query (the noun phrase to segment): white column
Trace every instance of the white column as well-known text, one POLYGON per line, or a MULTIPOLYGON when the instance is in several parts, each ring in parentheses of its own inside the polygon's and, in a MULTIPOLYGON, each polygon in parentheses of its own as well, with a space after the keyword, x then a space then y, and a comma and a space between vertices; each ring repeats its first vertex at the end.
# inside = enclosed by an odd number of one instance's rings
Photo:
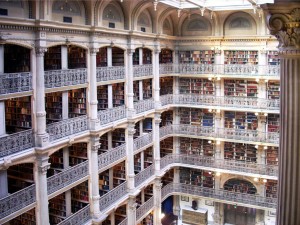
POLYGON ((141 171, 145 170, 144 169, 144 152, 143 150, 140 154, 140 159, 141 167, 141 171))
POLYGON ((110 130, 107 134, 107 137, 108 141, 107 139, 108 143, 108 149, 112 149, 113 148, 112 143, 112 133, 110 130))
POLYGON ((0 137, 6 134, 6 129, 5 114, 5 103, 4 101, 0 101, 0 137))
POLYGON ((127 88, 127 103, 128 113, 128 117, 132 117, 134 114, 135 109, 134 111, 133 99, 134 95, 133 90, 133 57, 134 49, 127 49, 127 66, 126 83, 125 81, 127 88))
MULTIPOLYGON (((179 216, 180 212, 180 195, 173 195, 173 209, 174 215, 175 215, 179 216)), ((174 170, 174 181, 172 182, 176 183, 180 183, 180 172, 179 167, 175 167, 174 170)))
POLYGON ((89 96, 90 102, 89 100, 90 109, 89 107, 90 125, 90 129, 95 130, 99 128, 100 127, 100 123, 98 119, 97 112, 97 107, 98 103, 97 96, 97 86, 96 67, 96 55, 99 50, 98 48, 90 48, 90 62, 89 69, 90 73, 89 80, 90 80, 89 85, 89 96))
POLYGON ((46 121, 45 100, 45 95, 44 74, 44 53, 45 53, 47 49, 43 47, 36 47, 36 85, 35 90, 36 106, 36 125, 37 123, 36 130, 36 146, 41 147, 43 147, 47 145, 49 141, 49 136, 46 132, 46 121))
POLYGON ((130 224, 135 225, 136 223, 136 209, 137 205, 136 200, 134 196, 129 196, 129 197, 126 209, 127 213, 127 224, 130 225, 130 224))
POLYGON ((267 82, 266 84, 265 80, 260 79, 258 83, 258 98, 263 98, 264 100, 267 96, 267 82))
POLYGON ((161 104, 160 99, 160 87, 159 70, 159 58, 160 48, 159 44, 157 44, 155 49, 153 53, 153 83, 154 97, 155 109, 160 108, 161 104))
POLYGON ((108 108, 113 108, 113 91, 112 84, 108 84, 108 108))
POLYGON ((89 172, 90 176, 89 183, 89 187, 91 187, 91 193, 90 202, 92 218, 98 218, 101 216, 99 200, 100 199, 99 190, 99 178, 98 169, 99 171, 98 164, 98 150, 100 147, 99 136, 96 135, 91 137, 91 144, 87 147, 91 146, 92 147, 88 148, 89 164, 89 172))
POLYGON ((259 54, 260 52, 258 60, 260 61, 258 61, 259 67, 259 75, 266 75, 265 72, 266 72, 265 68, 266 70, 265 66, 269 63, 267 63, 267 51, 265 50, 261 50, 260 49, 259 54))
POLYGON ((64 45, 62 45, 61 48, 61 68, 64 69, 68 69, 68 46, 64 45))
POLYGON ((50 163, 48 163, 48 156, 44 155, 38 155, 37 160, 35 164, 35 174, 36 194, 36 206, 35 210, 36 214, 36 224, 39 225, 49 225, 49 214, 48 203, 47 182, 47 171, 50 167, 50 163))
POLYGON ((160 140, 159 129, 159 125, 161 121, 160 116, 161 116, 160 113, 155 113, 154 116, 152 124, 153 130, 153 154, 155 170, 155 174, 159 174, 160 172, 160 142, 157 140, 160 140))
POLYGON ((153 224, 157 225, 161 225, 161 193, 161 189, 162 185, 161 180, 160 178, 156 178, 154 181, 153 188, 154 206, 153 212, 154 210, 153 219, 153 224))
POLYGON ((300 225, 300 197, 299 193, 300 173, 300 150, 300 120, 299 116, 300 106, 300 99, 299 88, 300 78, 299 74, 300 68, 300 49, 299 42, 300 38, 299 27, 300 27, 299 14, 300 2, 296 1, 292 4, 287 4, 286 1, 277 0, 274 4, 270 4, 264 5, 266 18, 272 34, 276 36, 279 42, 280 70, 280 138, 278 190, 278 198, 276 216, 276 225, 300 225))
POLYGON ((134 180, 135 173, 134 172, 134 161, 133 142, 133 136, 135 132, 135 128, 134 130, 135 125, 134 122, 128 122, 128 125, 125 131, 126 149, 126 156, 127 154, 126 161, 126 179, 128 184, 128 188, 130 192, 134 192, 135 187, 134 180))
POLYGON ((107 47, 107 65, 108 67, 112 67, 112 47, 107 47))
POLYGON ((219 225, 223 224, 222 221, 222 212, 221 212, 223 208, 223 207, 220 206, 224 204, 222 203, 214 202, 214 214, 213 212, 214 225, 219 225))
POLYGON ((259 132, 266 132, 267 115, 268 114, 259 114, 257 117, 258 124, 257 129, 259 132))
POLYGON ((215 49, 214 63, 215 65, 219 65, 223 64, 222 59, 222 50, 219 49, 221 47, 217 47, 218 49, 215 49))
MULTIPOLYGON (((72 214, 71 207, 71 190, 67 190, 65 193, 66 210, 66 215, 67 217, 71 215, 72 214)), ((63 150, 63 168, 65 169, 69 168, 69 149, 68 147, 64 147, 63 150)))
POLYGON ((68 105, 69 107, 68 91, 64 91, 63 93, 62 91, 62 119, 68 119, 69 115, 69 109, 68 105))
POLYGON ((143 188, 141 191, 141 204, 144 204, 145 202, 145 191, 143 188))
POLYGON ((114 168, 113 167, 109 168, 109 172, 108 170, 109 174, 109 190, 112 190, 114 187, 113 182, 114 178, 113 180, 113 174, 114 168))
POLYGON ((4 73, 4 45, 2 44, 0 44, 0 74, 3 73, 4 73))
POLYGON ((143 48, 139 48, 139 65, 143 65, 143 48))
POLYGON ((140 101, 143 100, 143 80, 140 80, 138 81, 139 85, 139 99, 140 101))
POLYGON ((143 121, 140 121, 139 124, 140 135, 143 135, 143 130, 144 132, 143 127, 143 121))
POLYGON ((0 170, 0 182, 1 186, 0 191, 0 199, 7 196, 8 194, 8 185, 7 170, 0 170))
POLYGON ((222 80, 221 82, 222 78, 221 77, 219 81, 218 78, 215 82, 215 95, 218 97, 223 96, 222 93, 221 84, 222 86, 222 80))
POLYGON ((115 214, 113 211, 110 215, 110 225, 115 225, 115 214))

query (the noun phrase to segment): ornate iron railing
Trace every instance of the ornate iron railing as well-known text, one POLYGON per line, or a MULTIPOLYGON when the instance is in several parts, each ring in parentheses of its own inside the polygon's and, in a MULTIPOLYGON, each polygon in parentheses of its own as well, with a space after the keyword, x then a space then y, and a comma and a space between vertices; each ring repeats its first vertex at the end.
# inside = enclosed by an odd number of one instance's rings
POLYGON ((176 73, 177 69, 178 71, 178 66, 176 64, 170 63, 166 63, 168 64, 160 64, 159 67, 159 73, 162 74, 171 74, 176 73))
POLYGON ((79 180, 84 177, 88 176, 89 171, 88 168, 88 161, 86 161, 79 164, 64 170, 61 172, 48 178, 47 181, 48 194, 51 194, 79 180))
POLYGON ((161 127, 159 132, 160 138, 164 138, 169 135, 173 135, 174 131, 173 132, 173 127, 172 125, 169 125, 161 127))
POLYGON ((104 153, 99 155, 98 158, 98 167, 101 171, 105 169, 106 167, 111 166, 111 164, 116 162, 121 159, 126 157, 126 144, 124 144, 112 149, 110 149, 104 153))
POLYGON ((125 79, 125 67, 123 66, 114 66, 112 67, 98 67, 96 68, 96 72, 97 82, 106 81, 117 80, 121 79, 125 79))
POLYGON ((125 180, 125 182, 121 184, 107 193, 100 197, 99 203, 100 207, 100 210, 103 211, 107 209, 107 208, 111 206, 123 197, 125 197, 127 193, 127 183, 125 180))
POLYGON ((125 105, 120 106, 104 110, 98 111, 98 118, 100 122, 101 125, 109 124, 110 123, 126 118, 126 109, 125 105))
POLYGON ((182 74, 215 74, 217 73, 216 69, 217 67, 213 64, 179 64, 179 73, 182 74))
POLYGON ((122 222, 117 225, 128 225, 128 222, 127 224, 128 220, 126 217, 122 222))
POLYGON ((151 132, 149 133, 148 133, 138 137, 139 138, 134 139, 133 145, 134 145, 133 147, 134 151, 137 151, 150 144, 153 142, 153 133, 151 132))
POLYGON ((0 158, 9 155, 34 147, 34 139, 33 130, 31 129, 29 130, 28 130, 12 134, 0 138, 0 158))
POLYGON ((161 105, 163 106, 171 104, 174 104, 174 95, 172 94, 166 94, 168 95, 164 95, 160 96, 161 105))
POLYGON ((136 210, 136 220, 138 224, 150 211, 151 211, 154 206, 154 197, 152 197, 149 199, 142 205, 136 210))
POLYGON ((81 225, 91 220, 90 210, 90 206, 88 203, 88 205, 78 211, 61 222, 57 225, 81 225))
POLYGON ((87 69, 85 68, 80 68, 76 69, 70 69, 54 70, 46 71, 44 72, 45 76, 45 87, 48 88, 53 88, 58 87, 69 86, 87 83, 87 69))
POLYGON ((154 100, 152 99, 147 99, 145 100, 141 100, 137 102, 134 103, 134 107, 136 111, 137 114, 140 113, 154 109, 154 100))
POLYGON ((257 207, 269 209, 275 209, 277 205, 277 199, 275 198, 261 197, 263 196, 233 192, 217 189, 202 187, 194 185, 175 183, 171 183, 162 188, 161 196, 163 200, 170 195, 175 194, 183 194, 200 196, 206 198, 211 198, 216 199, 220 201, 223 201, 235 203, 240 203, 257 207))
POLYGON ((32 185, 28 187, 21 190, 1 199, 0 200, 0 219, 1 219, 11 214, 16 212, 29 205, 35 203, 36 199, 36 189, 35 185, 32 185))
POLYGON ((29 72, 23 72, 19 73, 1 73, 0 76, 0 95, 22 92, 27 91, 31 91, 32 89, 32 74, 29 72))
POLYGON ((57 122, 47 125, 47 126, 46 130, 50 137, 50 141, 53 141, 64 137, 85 131, 88 129, 88 124, 87 117, 85 114, 84 116, 76 117, 68 119, 67 119, 57 122))
POLYGON ((147 180, 148 179, 153 175, 154 175, 154 171, 155 169, 153 163, 152 165, 148 167, 142 171, 135 175, 134 179, 135 183, 135 187, 137 187, 147 180))
POLYGON ((153 65, 151 64, 147 64, 143 65, 134 65, 133 68, 133 76, 136 77, 153 76, 153 65))

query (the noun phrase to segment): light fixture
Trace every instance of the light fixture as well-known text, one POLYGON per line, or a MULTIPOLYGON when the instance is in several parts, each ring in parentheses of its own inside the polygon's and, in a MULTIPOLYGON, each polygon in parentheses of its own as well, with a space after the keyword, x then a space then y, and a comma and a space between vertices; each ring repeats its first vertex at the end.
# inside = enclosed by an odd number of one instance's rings
POLYGON ((259 179, 256 177, 255 176, 253 180, 256 182, 258 182, 259 179))
POLYGON ((267 181, 267 179, 263 179, 263 182, 266 183, 267 181))
POLYGON ((156 11, 157 10, 158 0, 155 0, 153 4, 154 4, 154 11, 156 11))
POLYGON ((268 113, 264 113, 264 116, 268 116, 268 113))
POLYGON ((256 78, 256 82, 259 82, 259 78, 256 78))
POLYGON ((179 18, 181 13, 181 9, 179 9, 177 10, 178 18, 179 18))
POLYGON ((258 149, 258 145, 255 145, 255 148, 258 149))
POLYGON ((201 15, 202 16, 204 16, 205 8, 206 7, 200 7, 201 15))
POLYGON ((264 146, 264 150, 267 150, 268 148, 268 146, 264 146))
POLYGON ((217 173, 214 175, 219 176, 222 174, 220 172, 215 172, 217 173))
POLYGON ((258 116, 260 114, 257 112, 255 112, 255 115, 258 116))
POLYGON ((268 83, 268 79, 265 79, 265 83, 268 83))
POLYGON ((212 109, 208 109, 208 112, 212 112, 212 109))
POLYGON ((212 173, 210 170, 209 172, 208 172, 210 176, 212 173))
POLYGON ((162 213, 160 215, 160 219, 163 219, 165 215, 166 214, 162 213))
POLYGON ((222 143, 219 141, 217 141, 216 144, 219 145, 222 143))
POLYGON ((212 143, 210 139, 208 142, 210 145, 212 143))

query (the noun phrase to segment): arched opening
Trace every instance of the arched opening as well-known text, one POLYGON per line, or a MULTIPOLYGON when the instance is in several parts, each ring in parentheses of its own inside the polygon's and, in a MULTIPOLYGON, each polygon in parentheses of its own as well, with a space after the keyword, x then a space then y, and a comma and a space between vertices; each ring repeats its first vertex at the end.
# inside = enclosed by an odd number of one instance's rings
POLYGON ((173 51, 169 49, 165 48, 163 48, 159 54, 159 62, 160 64, 171 63, 173 62, 173 51))
POLYGON ((30 68, 31 63, 30 56, 30 49, 20 46, 12 44, 5 44, 4 47, 4 73, 14 73, 27 72, 31 71, 31 66, 30 68))

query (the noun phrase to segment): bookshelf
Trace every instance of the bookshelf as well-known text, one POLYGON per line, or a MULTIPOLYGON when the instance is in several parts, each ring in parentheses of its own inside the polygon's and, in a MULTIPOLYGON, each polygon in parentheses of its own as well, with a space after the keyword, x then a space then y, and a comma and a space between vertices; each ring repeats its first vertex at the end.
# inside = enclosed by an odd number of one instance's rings
POLYGON ((209 95, 215 95, 215 86, 212 80, 209 80, 205 78, 180 78, 179 81, 179 86, 180 94, 190 94, 209 95))
POLYGON ((280 115, 278 114, 268 114, 267 119, 267 131, 270 132, 278 132, 279 134, 280 128, 280 115))
POLYGON ((139 81, 137 80, 138 81, 133 81, 133 94, 134 92, 133 100, 134 102, 138 102, 140 100, 139 95, 140 91, 139 90, 139 81))
POLYGON ((142 221, 139 225, 154 225, 153 218, 154 218, 153 215, 153 211, 151 211, 142 221))
POLYGON ((227 159, 233 159, 239 161, 249 162, 256 163, 257 161, 257 150, 254 145, 241 143, 225 142, 224 147, 224 158, 227 159))
POLYGON ((173 79, 174 81, 173 77, 162 77, 164 78, 160 78, 160 95, 174 94, 173 93, 173 79))
POLYGON ((279 54, 278 56, 278 51, 268 51, 267 53, 268 65, 279 65, 280 63, 279 54))
POLYGON ((280 96, 280 81, 268 81, 267 86, 267 98, 270 99, 275 99, 279 100, 280 96))
POLYGON ((69 118, 77 117, 82 115, 86 115, 87 111, 86 106, 86 89, 84 88, 79 89, 69 90, 68 94, 69 106, 69 118))
POLYGON ((203 109, 185 108, 181 108, 179 109, 180 123, 182 124, 186 124, 206 126, 213 127, 214 125, 214 116, 213 112, 209 112, 209 110, 207 109, 203 109))
POLYGON ((126 206, 127 205, 123 205, 121 206, 116 210, 114 214, 115 216, 115 224, 119 224, 120 223, 127 217, 126 206))
POLYGON ((148 99, 152 98, 152 79, 147 79, 143 80, 143 99, 148 99))
POLYGON ((253 130, 257 130, 258 126, 258 122, 257 117, 255 114, 256 113, 248 112, 241 112, 229 111, 225 111, 225 118, 224 122, 225 128, 242 129, 253 130))
POLYGON ((134 139, 140 136, 141 136, 140 129, 140 122, 141 121, 135 123, 135 125, 134 129, 135 129, 134 139))
POLYGON ((133 65, 139 65, 139 48, 138 48, 134 50, 136 51, 133 53, 133 65))
POLYGON ((113 98, 113 107, 117 107, 125 104, 124 97, 124 83, 114 83, 116 84, 112 84, 113 98))
POLYGON ((225 50, 224 53, 224 58, 225 56, 224 63, 227 64, 254 64, 252 65, 258 64, 258 51, 239 50, 225 50))
POLYGON ((99 48, 99 50, 96 55, 96 66, 99 67, 106 67, 107 65, 107 47, 101 47, 103 48, 99 48))
POLYGON ((160 64, 171 63, 173 62, 173 59, 172 50, 166 49, 162 49, 159 55, 159 62, 160 64))
POLYGON ((152 51, 150 49, 144 48, 143 48, 143 64, 152 64, 152 51))
POLYGON ((99 174, 99 195, 101 196, 105 194, 109 191, 109 171, 107 170, 99 174))
POLYGON ((33 164, 29 163, 23 163, 25 164, 20 164, 11 166, 7 169, 8 185, 8 190, 10 194, 11 194, 18 191, 23 189, 33 184, 34 182, 33 168, 33 164))
POLYGON ((150 147, 144 150, 144 168, 146 168, 152 165, 153 163, 153 147, 150 147))
POLYGON ((112 66, 124 66, 124 50, 121 49, 116 47, 112 47, 112 66))
POLYGON ((179 78, 179 93, 182 94, 190 94, 191 92, 191 88, 190 84, 191 84, 190 80, 192 79, 189 78, 179 78))
POLYGON ((180 183, 195 185, 205 187, 214 188, 214 173, 210 171, 200 170, 193 169, 187 168, 181 168, 179 174, 180 172, 180 183))
POLYGON ((10 225, 35 225, 36 223, 35 208, 32 209, 24 213, 19 216, 18 216, 11 220, 9 222, 10 225))
POLYGON ((190 138, 180 137, 180 153, 183 154, 194 155, 198 155, 210 157, 213 157, 215 153, 215 144, 214 142, 209 140, 203 139, 190 138))
POLYGON ((25 48, 20 46, 8 44, 4 44, 4 73, 10 73, 29 72, 30 70, 30 49, 25 48))
POLYGON ((86 53, 84 49, 76 46, 68 46, 68 68, 71 69, 82 68, 86 68, 86 53))
POLYGON ((145 202, 150 199, 153 195, 153 184, 151 184, 147 186, 144 190, 145 198, 145 202))
POLYGON ((180 51, 179 54, 180 57, 179 58, 180 63, 205 64, 213 64, 214 62, 214 54, 215 54, 213 50, 195 50, 191 51, 180 51))
POLYGON ((49 200, 49 220, 50 224, 57 224, 63 221, 66 217, 66 207, 65 194, 63 193, 49 200))
POLYGON ((61 65, 62 56, 61 53, 61 46, 53 46, 55 47, 50 47, 44 55, 44 69, 45 71, 50 70, 60 70, 62 66, 61 65))
POLYGON ((173 153, 173 137, 169 137, 165 139, 160 142, 160 156, 161 158, 165 156, 173 153))
POLYGON ((102 224, 100 225, 111 225, 112 224, 110 219, 109 216, 102 222, 102 224))
POLYGON ((174 169, 169 169, 171 170, 167 171, 161 179, 163 186, 167 186, 166 185, 173 182, 174 180, 174 169))
POLYGON ((98 154, 100 154, 104 153, 108 151, 108 134, 106 133, 102 135, 101 135, 99 140, 100 144, 101 144, 99 149, 98 150, 98 154))
POLYGON ((87 160, 87 143, 76 143, 69 147, 69 162, 70 166, 74 166, 83 162, 87 160))
POLYGON ((265 183, 266 191, 266 197, 278 198, 277 197, 277 181, 275 180, 267 180, 266 185, 265 183))
POLYGON ((279 148, 274 146, 267 146, 266 153, 266 164, 269 165, 278 165, 278 152, 279 148))
POLYGON ((71 203, 72 213, 74 213, 78 211, 84 207, 88 204, 89 204, 89 198, 88 185, 88 181, 86 181, 78 185, 71 189, 71 203))
POLYGON ((173 111, 171 110, 170 110, 163 112, 161 115, 161 121, 160 125, 161 127, 164 126, 171 125, 173 122, 173 111))
POLYGON ((232 79, 225 79, 224 82, 224 90, 225 96, 229 96, 246 97, 257 97, 258 95, 258 85, 257 81, 248 80, 232 79))
POLYGON ((139 173, 141 170, 141 158, 140 153, 136 154, 134 156, 134 170, 135 174, 139 173))
POLYGON ((97 86, 97 96, 98 104, 97 108, 98 112, 100 110, 104 110, 108 108, 108 85, 99 85, 101 86, 97 86))
POLYGON ((113 186, 114 188, 118 186, 124 182, 126 181, 125 163, 125 162, 124 160, 123 162, 122 162, 118 164, 113 167, 113 186))
POLYGON ((47 124, 48 124, 62 120, 62 114, 63 110, 62 101, 62 92, 54 92, 52 93, 46 93, 45 98, 46 119, 47 124))
POLYGON ((114 148, 121 145, 125 143, 125 129, 119 128, 120 129, 116 129, 112 131, 112 147, 114 148))
POLYGON ((47 177, 49 177, 61 172, 62 171, 64 170, 63 157, 63 149, 59 149, 61 150, 57 151, 51 155, 49 157, 50 168, 47 171, 47 177))
POLYGON ((250 182, 245 180, 231 179, 226 182, 225 182, 224 186, 224 190, 229 191, 243 193, 252 194, 256 194, 257 191, 254 185, 250 182))
POLYGON ((27 129, 31 129, 32 125, 31 114, 31 97, 29 96, 25 96, 27 97, 13 98, 6 101, 5 102, 5 112, 6 128, 6 132, 9 133, 13 133, 23 131, 27 129))

